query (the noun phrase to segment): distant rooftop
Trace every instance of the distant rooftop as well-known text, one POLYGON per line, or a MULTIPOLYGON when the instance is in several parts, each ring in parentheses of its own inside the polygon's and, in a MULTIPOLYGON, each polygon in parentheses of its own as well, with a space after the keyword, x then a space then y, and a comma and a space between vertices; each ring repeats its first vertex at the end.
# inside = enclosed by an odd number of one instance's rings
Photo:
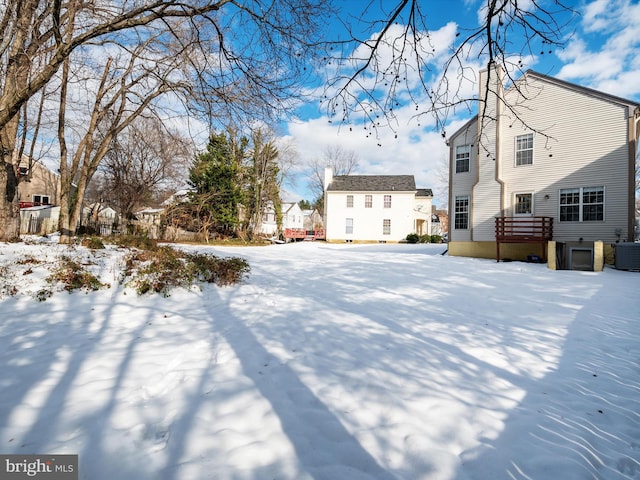
POLYGON ((334 176, 327 189, 329 191, 392 191, 411 192, 416 191, 414 175, 344 175, 342 176, 334 176))

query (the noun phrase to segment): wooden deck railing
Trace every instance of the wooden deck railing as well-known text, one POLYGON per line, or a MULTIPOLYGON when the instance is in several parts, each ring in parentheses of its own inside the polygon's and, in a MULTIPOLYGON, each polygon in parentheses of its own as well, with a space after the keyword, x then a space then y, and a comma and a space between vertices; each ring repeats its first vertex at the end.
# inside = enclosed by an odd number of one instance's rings
POLYGON ((495 224, 497 255, 497 261, 500 261, 500 243, 540 243, 542 253, 541 258, 545 258, 546 243, 553 238, 553 217, 533 216, 531 217, 496 217, 495 224))
POLYGON ((289 239, 300 240, 298 239, 307 240, 316 240, 325 239, 325 230, 323 229, 310 230, 291 228, 285 228, 284 235, 285 239, 289 239))

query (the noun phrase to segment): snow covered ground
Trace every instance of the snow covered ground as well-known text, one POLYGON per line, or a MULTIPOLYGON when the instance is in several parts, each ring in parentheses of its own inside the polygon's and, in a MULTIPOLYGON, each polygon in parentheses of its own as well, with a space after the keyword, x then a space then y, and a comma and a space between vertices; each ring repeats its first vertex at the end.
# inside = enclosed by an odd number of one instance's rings
POLYGON ((157 295, 140 297, 117 282, 122 250, 70 251, 56 244, 0 244, 0 271, 5 285, 13 281, 18 291, 0 293, 0 453, 79 454, 80 479, 256 480, 475 479, 640 479, 640 274, 607 269, 599 273, 548 270, 545 265, 440 256, 443 245, 332 245, 317 243, 240 248, 196 247, 219 255, 247 257, 253 271, 242 285, 175 291, 167 298, 157 295), (42 303, 33 294, 43 286, 41 264, 19 263, 28 256, 52 258, 61 253, 82 256, 111 288, 89 294, 58 292, 42 303))

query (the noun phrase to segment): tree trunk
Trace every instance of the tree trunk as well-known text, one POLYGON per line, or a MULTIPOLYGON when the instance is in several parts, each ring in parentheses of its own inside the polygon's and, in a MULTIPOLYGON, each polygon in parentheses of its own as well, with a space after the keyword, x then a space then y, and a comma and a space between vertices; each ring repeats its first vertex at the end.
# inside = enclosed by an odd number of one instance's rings
POLYGON ((17 187, 18 182, 13 163, 11 154, 7 152, 8 148, 0 144, 3 153, 0 166, 0 241, 7 241, 15 239, 19 237, 20 227, 20 221, 18 200, 17 187))
MULTIPOLYGON (((12 240, 19 237, 20 225, 17 167, 20 160, 17 156, 15 151, 20 114, 20 108, 0 127, 0 241, 12 240)), ((37 1, 32 0, 24 3, 17 24, 15 37, 10 48, 0 103, 0 110, 8 111, 15 99, 28 83, 31 60, 24 52, 27 39, 28 28, 37 5, 37 1)))

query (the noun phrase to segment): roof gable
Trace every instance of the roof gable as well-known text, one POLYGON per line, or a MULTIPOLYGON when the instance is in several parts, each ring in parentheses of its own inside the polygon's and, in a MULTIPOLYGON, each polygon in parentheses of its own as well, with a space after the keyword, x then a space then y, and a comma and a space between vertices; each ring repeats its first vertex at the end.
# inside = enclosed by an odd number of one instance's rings
POLYGON ((366 192, 385 191, 416 192, 414 175, 345 175, 333 177, 332 181, 328 186, 327 191, 351 191, 366 192))
MULTIPOLYGON (((515 81, 517 83, 526 82, 526 78, 530 77, 567 88, 589 96, 596 97, 610 102, 615 103, 632 108, 639 107, 640 105, 636 102, 597 90, 566 81, 537 72, 533 70, 527 70, 524 75, 515 81)), ((515 88, 512 85, 510 89, 515 88)))
MULTIPOLYGON (((532 70, 528 70, 521 76, 514 81, 514 84, 508 87, 507 92, 518 88, 516 84, 525 83, 530 76, 540 81, 556 85, 596 98, 621 105, 631 109, 640 108, 640 104, 636 102, 603 92, 553 77, 532 70)), ((453 133, 447 140, 447 144, 464 132, 468 130, 478 118, 478 115, 476 114, 460 128, 453 133)))

